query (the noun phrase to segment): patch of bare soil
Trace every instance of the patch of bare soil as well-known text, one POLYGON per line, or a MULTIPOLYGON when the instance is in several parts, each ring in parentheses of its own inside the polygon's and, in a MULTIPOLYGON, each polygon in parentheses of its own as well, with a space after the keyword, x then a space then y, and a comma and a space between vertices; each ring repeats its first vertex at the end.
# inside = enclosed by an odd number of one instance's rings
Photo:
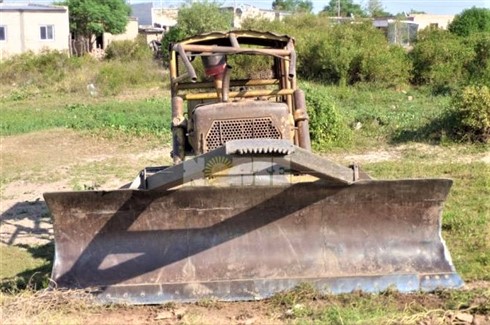
MULTIPOLYGON (((73 190, 72 181, 77 176, 75 168, 79 169, 94 162, 101 163, 119 161, 135 168, 128 173, 136 176, 141 169, 148 165, 169 164, 169 150, 166 146, 156 149, 142 140, 121 141, 83 136, 71 130, 58 129, 0 138, 1 148, 0 162, 1 169, 2 187, 0 195, 0 242, 7 244, 18 244, 31 245, 44 244, 52 240, 52 226, 42 194, 46 192, 65 191, 73 190)), ((118 166, 114 166, 114 175, 109 167, 107 170, 104 183, 97 183, 97 189, 116 189, 133 179, 120 179, 115 172, 118 166)), ((93 184, 89 177, 86 181, 87 185, 93 184)), ((101 176, 97 170, 97 175, 93 175, 94 179, 101 176)))
POLYGON ((229 303, 213 302, 208 305, 199 303, 193 304, 174 304, 171 306, 142 306, 128 307, 124 309, 117 308, 116 310, 108 311, 103 314, 103 319, 93 315, 86 319, 87 324, 99 325, 102 320, 106 324, 174 324, 178 323, 183 324, 232 324, 241 325, 264 324, 282 324, 285 322, 280 319, 280 314, 271 312, 266 303, 262 302, 237 302, 229 303))

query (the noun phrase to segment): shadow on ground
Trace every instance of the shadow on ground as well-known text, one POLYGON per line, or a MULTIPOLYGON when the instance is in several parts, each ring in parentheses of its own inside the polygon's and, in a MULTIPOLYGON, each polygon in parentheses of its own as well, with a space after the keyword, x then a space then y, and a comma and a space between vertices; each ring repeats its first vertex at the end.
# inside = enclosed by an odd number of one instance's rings
POLYGON ((34 268, 25 270, 11 277, 2 279, 0 281, 0 291, 3 292, 13 293, 28 288, 34 290, 39 290, 48 287, 50 280, 50 274, 53 266, 54 246, 53 242, 48 243, 40 246, 18 245, 15 246, 23 248, 35 259, 39 259, 43 261, 42 265, 34 268))
POLYGON ((40 245, 48 243, 52 240, 52 223, 48 209, 44 201, 40 200, 31 201, 17 202, 0 215, 0 219, 2 227, 0 233, 0 242, 9 245, 40 245))
MULTIPOLYGON (((33 268, 27 269, 9 278, 4 278, 0 280, 0 292, 15 292, 26 288, 39 289, 47 287, 52 267, 54 252, 54 245, 52 239, 52 223, 50 215, 46 205, 44 201, 39 200, 19 202, 14 204, 6 210, 0 216, 1 225, 0 236, 0 243, 5 245, 18 247, 26 251, 34 259, 38 260, 41 265, 33 268)), ((17 258, 14 256, 4 257, 5 258, 17 258)))
POLYGON ((421 142, 433 144, 437 144, 445 140, 458 141, 462 140, 458 136, 458 132, 455 126, 458 125, 456 114, 449 112, 428 122, 424 125, 418 128, 401 130, 391 137, 391 144, 398 144, 408 142, 421 142))

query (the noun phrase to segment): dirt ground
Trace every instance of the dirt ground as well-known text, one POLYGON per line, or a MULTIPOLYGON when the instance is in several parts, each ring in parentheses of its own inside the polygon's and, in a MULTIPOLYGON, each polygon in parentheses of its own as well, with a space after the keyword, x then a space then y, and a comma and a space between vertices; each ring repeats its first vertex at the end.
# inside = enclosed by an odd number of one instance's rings
POLYGON ((46 192, 66 191, 95 187, 99 189, 117 189, 132 180, 143 167, 151 165, 162 165, 170 163, 170 151, 169 147, 153 148, 153 144, 145 143, 144 140, 130 142, 81 136, 73 131, 59 129, 1 138, 2 189, 0 210, 2 225, 0 233, 0 242, 10 245, 26 244, 24 245, 44 244, 52 240, 52 229, 42 195, 46 192), (94 183, 95 178, 102 178, 103 182, 94 183), (128 175, 127 179, 122 179, 119 175, 128 175), (111 165, 115 165, 113 173, 111 170, 111 165), (115 169, 125 168, 122 172, 115 169), (133 166, 132 170, 126 166, 133 166), (117 161, 121 166, 117 167, 117 161))
MULTIPOLYGON (((46 192, 72 190, 88 188, 115 189, 129 182, 143 167, 168 164, 170 160, 168 147, 155 147, 155 144, 142 140, 99 139, 88 135, 84 136, 69 130, 60 129, 0 138, 1 160, 1 179, 0 210, 1 220, 0 241, 1 245, 39 245, 52 241, 52 227, 42 195, 46 192)), ((177 322, 192 324, 270 324, 289 322, 288 309, 275 306, 269 301, 264 302, 240 302, 236 303, 206 302, 195 304, 177 304, 157 306, 119 308, 85 311, 72 315, 77 323, 94 324, 103 324, 155 323, 170 324, 177 322)), ((345 155, 337 154, 332 155, 332 159, 344 162, 355 161, 361 163, 391 160, 399 160, 407 150, 426 150, 437 159, 444 159, 448 152, 439 152, 439 148, 428 146, 414 148, 400 147, 388 150, 345 155)), ((397 298, 401 309, 415 301, 425 306, 428 310, 441 308, 442 299, 435 295, 401 295, 397 298)), ((461 160, 480 160, 490 164, 490 153, 484 153, 458 157, 457 151, 454 156, 461 160)), ((333 302, 326 300, 317 300, 310 302, 318 308, 333 302)), ((467 285, 479 287, 490 287, 487 281, 467 285)), ((456 314, 446 315, 457 323, 465 323, 464 319, 459 321, 456 314)), ((490 317, 483 316, 478 320, 482 324, 490 324, 490 317)), ((421 323, 431 324, 429 315, 427 319, 421 318, 421 323)), ((11 308, 3 311, 3 313, 13 312, 11 308)))

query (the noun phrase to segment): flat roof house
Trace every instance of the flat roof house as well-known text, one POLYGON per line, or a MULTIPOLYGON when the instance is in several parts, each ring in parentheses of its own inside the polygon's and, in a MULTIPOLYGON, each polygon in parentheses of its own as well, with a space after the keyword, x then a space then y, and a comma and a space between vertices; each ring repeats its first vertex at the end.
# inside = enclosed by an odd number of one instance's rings
POLYGON ((38 53, 46 49, 50 50, 69 51, 69 45, 70 37, 68 8, 60 6, 28 4, 24 5, 4 4, 0 4, 0 60, 29 51, 38 53))

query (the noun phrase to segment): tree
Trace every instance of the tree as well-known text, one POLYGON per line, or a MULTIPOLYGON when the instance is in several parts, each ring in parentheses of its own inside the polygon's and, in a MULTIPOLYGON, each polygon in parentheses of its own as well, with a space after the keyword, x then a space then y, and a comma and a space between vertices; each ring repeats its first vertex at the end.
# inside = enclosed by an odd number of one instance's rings
POLYGON ((68 0, 62 4, 68 6, 69 10, 70 30, 77 39, 81 39, 89 43, 88 50, 93 46, 91 40, 93 35, 99 35, 105 32, 113 34, 119 34, 125 31, 131 9, 123 0, 68 0))
POLYGON ((381 0, 369 0, 366 7, 366 10, 370 17, 378 17, 389 16, 389 13, 386 12, 383 7, 381 0))
POLYGON ((177 20, 177 25, 186 36, 190 36, 206 32, 225 30, 229 30, 232 24, 233 16, 233 12, 222 10, 217 2, 197 1, 198 2, 187 3, 179 9, 177 20))
POLYGON ((456 15, 456 16, 449 26, 449 31, 457 35, 462 36, 468 36, 475 33, 480 32, 490 32, 490 9, 473 7, 473 8, 464 10, 461 14, 456 15))
POLYGON ((292 12, 305 12, 310 13, 313 9, 313 4, 311 1, 307 0, 274 0, 272 4, 272 8, 275 10, 287 11, 292 12))
POLYGON ((172 27, 164 36, 161 43, 162 53, 163 59, 165 63, 168 61, 168 53, 170 45, 183 39, 198 34, 214 31, 222 31, 229 30, 232 24, 233 16, 232 12, 221 9, 219 4, 215 2, 201 1, 203 2, 198 2, 188 3, 184 5, 179 9, 176 26, 172 27))
POLYGON ((330 0, 329 4, 321 11, 329 16, 338 16, 338 4, 340 8, 340 17, 357 16, 365 16, 365 13, 359 4, 353 3, 353 0, 330 0))

